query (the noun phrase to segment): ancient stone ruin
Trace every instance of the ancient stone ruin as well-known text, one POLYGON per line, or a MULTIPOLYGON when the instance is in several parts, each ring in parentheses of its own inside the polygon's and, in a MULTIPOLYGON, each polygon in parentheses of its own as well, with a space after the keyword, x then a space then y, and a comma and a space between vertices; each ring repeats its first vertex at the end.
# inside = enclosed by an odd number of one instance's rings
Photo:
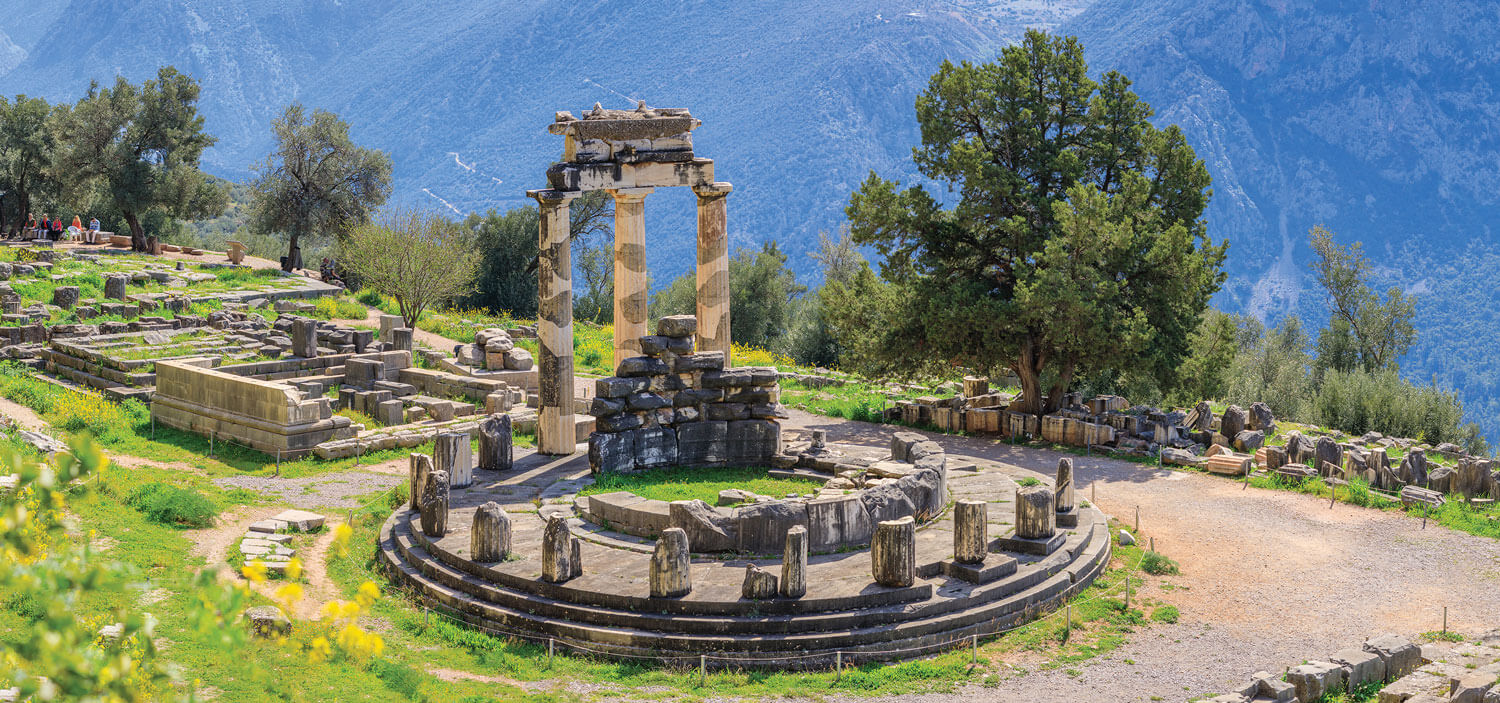
POLYGON ((713 161, 694 155, 691 133, 700 123, 684 109, 649 108, 642 103, 634 110, 605 110, 597 104, 580 118, 559 111, 548 131, 565 137, 563 158, 547 170, 548 189, 527 191, 539 204, 539 314, 537 331, 540 351, 538 445, 541 453, 570 454, 575 448, 572 288, 572 267, 569 246, 569 203, 584 192, 605 189, 615 200, 614 338, 617 364, 644 351, 637 340, 646 335, 648 293, 645 260, 644 199, 658 187, 690 186, 698 196, 697 317, 696 349, 721 353, 725 367, 730 365, 729 286, 725 196, 733 189, 729 183, 714 181, 713 161))

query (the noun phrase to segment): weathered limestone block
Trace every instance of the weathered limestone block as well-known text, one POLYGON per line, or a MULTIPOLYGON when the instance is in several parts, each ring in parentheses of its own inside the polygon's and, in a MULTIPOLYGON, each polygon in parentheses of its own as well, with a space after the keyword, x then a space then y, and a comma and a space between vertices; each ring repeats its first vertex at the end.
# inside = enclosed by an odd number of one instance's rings
POLYGON ((1209 472, 1222 475, 1237 476, 1246 475, 1252 468, 1253 460, 1252 456, 1225 451, 1209 458, 1205 466, 1209 472))
POLYGON ((402 327, 391 328, 388 341, 389 345, 388 349, 397 350, 412 351, 413 347, 413 333, 412 328, 402 327))
POLYGON ((1233 438, 1246 429, 1247 419, 1245 411, 1237 405, 1229 405, 1221 417, 1219 433, 1226 437, 1233 438))
POLYGON ((1329 662, 1314 661, 1291 668, 1286 674, 1287 681, 1293 685, 1298 701, 1313 701, 1321 699, 1327 693, 1338 690, 1342 690, 1345 684, 1345 671, 1340 665, 1329 662))
POLYGON ((1336 652, 1329 660, 1344 667, 1346 687, 1350 689, 1356 689, 1372 683, 1383 683, 1385 679, 1385 664, 1375 653, 1359 648, 1351 648, 1336 652))
POLYGON ((1457 492, 1458 486, 1458 473, 1453 468, 1437 465, 1432 467, 1428 475, 1428 482, 1430 489, 1440 494, 1446 495, 1457 492))
POLYGON ((954 552, 956 562, 967 564, 975 564, 983 562, 988 553, 987 510, 987 502, 980 500, 958 500, 954 506, 954 552))
POLYGON ((376 411, 374 415, 375 419, 383 425, 390 426, 404 424, 404 405, 400 399, 391 399, 377 404, 376 411))
POLYGON ((589 437, 589 459, 591 472, 595 474, 606 473, 617 473, 634 471, 636 467, 635 441, 638 430, 630 430, 621 432, 594 432, 589 437))
POLYGON ((490 500, 476 509, 471 534, 471 559, 477 562, 495 562, 504 561, 511 551, 512 533, 512 522, 500 504, 490 500))
POLYGON ((410 508, 415 511, 420 509, 421 497, 425 488, 425 480, 433 469, 431 457, 427 455, 413 452, 409 457, 409 468, 410 508))
POLYGON ((753 564, 747 564, 742 589, 742 598, 750 600, 767 600, 775 598, 778 594, 778 581, 777 576, 753 564))
POLYGON ((807 502, 807 510, 810 548, 816 550, 826 550, 848 545, 868 544, 873 534, 874 524, 859 495, 852 494, 839 496, 814 499, 807 502))
POLYGON ((691 590, 691 565, 688 539, 686 534, 681 528, 666 528, 657 541, 650 562, 649 585, 651 597, 658 598, 678 597, 688 594, 691 590))
POLYGON ((1316 447, 1313 441, 1299 432, 1293 431, 1287 435, 1286 449, 1290 463, 1311 465, 1316 456, 1316 447))
POLYGON ((675 315, 663 317, 657 323, 657 335, 665 337, 691 337, 695 335, 697 330, 697 318, 693 315, 675 315))
POLYGON ((643 469, 657 468, 677 465, 679 455, 679 447, 676 430, 666 427, 656 427, 636 430, 635 449, 636 467, 643 469))
POLYGON ((1211 431, 1213 423, 1214 417, 1210 404, 1206 401, 1202 401, 1195 406, 1192 413, 1189 417, 1191 429, 1202 432, 1211 431))
POLYGON ((1409 484, 1419 486, 1426 486, 1429 480, 1428 471, 1428 465, 1424 450, 1412 448, 1400 464, 1399 478, 1409 484))
POLYGON ((914 508, 914 515, 918 520, 925 521, 937 515, 946 504, 945 487, 941 470, 928 469, 919 471, 899 479, 896 484, 907 496, 914 508))
POLYGON ((1267 436, 1274 435, 1276 426, 1273 413, 1267 404, 1263 402, 1257 402, 1250 405, 1248 412, 1248 429, 1259 430, 1265 432, 1267 436))
POLYGON ((728 519, 701 500, 669 502, 670 525, 685 532, 691 545, 700 552, 714 552, 732 550, 739 547, 739 539, 736 521, 728 519))
POLYGON ((455 488, 467 487, 473 483, 472 445, 467 433, 445 432, 437 435, 434 439, 433 470, 448 472, 455 488))
POLYGON ((506 414, 495 414, 487 417, 479 423, 479 449, 478 468, 493 471, 509 471, 513 466, 513 429, 511 417, 506 414))
POLYGON ((1253 454, 1264 445, 1265 437, 1264 432, 1257 430, 1244 430, 1232 436, 1234 447, 1240 451, 1253 454))
POLYGON ((442 537, 447 531, 450 496, 449 474, 440 470, 434 470, 425 478, 420 509, 420 522, 423 533, 430 537, 442 537))
POLYGON ((1286 448, 1283 446, 1268 446, 1264 448, 1265 454, 1265 469, 1273 471, 1289 463, 1286 448))
POLYGON ((736 512, 739 525, 740 550, 744 551, 767 554, 784 548, 784 535, 797 526, 806 527, 808 513, 805 503, 786 501, 776 501, 740 507, 736 512))
POLYGON ((1166 465, 1195 466, 1200 465, 1202 460, 1191 452, 1187 450, 1170 447, 1164 447, 1159 450, 1160 454, 1161 462, 1166 465))
POLYGON ((699 421, 682 425, 677 428, 678 442, 678 462, 683 465, 693 466, 722 464, 729 460, 728 442, 729 434, 729 423, 724 421, 699 421))
POLYGON ((1394 680, 1409 674, 1422 664, 1421 648, 1400 636, 1387 633, 1368 639, 1361 648, 1377 655, 1385 665, 1385 675, 1388 680, 1394 680))
POLYGON ((317 321, 309 319, 295 319, 292 324, 292 355, 310 359, 318 356, 317 341, 317 321))
POLYGON ((1015 537, 1027 539, 1044 539, 1052 537, 1055 533, 1055 511, 1053 505, 1054 491, 1044 486, 1020 486, 1016 493, 1015 537))
POLYGON ((1316 443, 1315 456, 1316 463, 1313 465, 1323 472, 1325 463, 1337 467, 1343 467, 1343 449, 1333 438, 1326 437, 1319 437, 1316 443))
POLYGON ((915 519, 908 516, 899 519, 881 522, 877 525, 871 547, 872 571, 875 582, 881 586, 901 588, 912 586, 915 578, 915 519))
POLYGON ((121 300, 126 300, 127 294, 127 287, 130 280, 129 274, 115 273, 106 273, 104 276, 104 297, 108 299, 121 300))
POLYGON ((864 490, 859 497, 872 523, 878 523, 897 519, 901 517, 915 515, 916 509, 905 492, 897 484, 888 484, 864 490))
POLYGON ((581 569, 581 564, 575 564, 576 541, 572 536, 565 517, 554 514, 548 518, 542 540, 542 580, 554 583, 562 583, 576 576, 581 569))
POLYGON ((251 633, 257 637, 268 639, 276 639, 290 636, 292 629, 292 623, 279 607, 273 605, 250 607, 244 613, 251 633))
POLYGON ((80 295, 78 286, 59 286, 54 288, 53 295, 52 304, 65 310, 70 310, 77 306, 80 295))
POLYGON ((1074 509, 1075 503, 1074 468, 1072 457, 1064 457, 1059 460, 1055 480, 1055 512, 1068 512, 1074 509))
POLYGON ((807 587, 808 541, 807 527, 799 525, 788 530, 786 534, 779 594, 788 598, 799 598, 806 594, 807 587))

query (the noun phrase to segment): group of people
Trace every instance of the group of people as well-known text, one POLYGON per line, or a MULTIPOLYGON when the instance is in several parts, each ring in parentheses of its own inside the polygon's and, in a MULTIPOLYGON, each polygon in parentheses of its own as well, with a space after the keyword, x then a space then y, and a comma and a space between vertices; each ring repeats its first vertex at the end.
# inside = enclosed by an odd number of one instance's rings
POLYGON ((46 212, 39 221, 29 212, 24 231, 33 233, 35 239, 51 239, 57 241, 65 239, 80 239, 86 243, 99 243, 100 229, 100 224, 97 218, 91 218, 87 229, 84 228, 81 219, 77 214, 73 217, 71 225, 65 226, 61 216, 52 219, 46 212))

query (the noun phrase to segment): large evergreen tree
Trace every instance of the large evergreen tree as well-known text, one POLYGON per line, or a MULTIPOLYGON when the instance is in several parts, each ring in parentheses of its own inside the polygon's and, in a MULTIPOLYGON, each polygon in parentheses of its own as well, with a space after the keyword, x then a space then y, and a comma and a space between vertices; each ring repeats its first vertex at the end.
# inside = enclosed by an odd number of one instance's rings
POLYGON ((852 197, 848 211, 856 243, 873 245, 883 256, 879 278, 867 273, 831 289, 835 327, 853 365, 876 372, 909 374, 965 367, 992 374, 1010 368, 1021 380, 1026 411, 1054 410, 1073 379, 1098 370, 1129 366, 1166 381, 1177 365, 1209 299, 1225 278, 1220 268, 1227 246, 1210 241, 1201 216, 1209 198, 1210 175, 1175 126, 1159 130, 1148 122, 1153 110, 1131 91, 1128 79, 1112 71, 1092 81, 1078 41, 1033 31, 990 64, 943 64, 915 105, 923 142, 913 155, 921 174, 948 187, 956 197, 947 207, 919 185, 904 190, 872 173, 852 197))
POLYGON ((13 232, 20 229, 38 196, 50 193, 54 184, 52 166, 57 153, 53 121, 54 109, 45 100, 19 95, 11 102, 0 96, 0 191, 5 192, 5 207, 0 212, 0 226, 10 222, 13 232))
POLYGON ((392 165, 390 157, 382 151, 358 146, 350 137, 348 124, 331 112, 316 109, 309 114, 300 104, 291 104, 272 125, 277 147, 256 169, 250 212, 250 230, 263 234, 282 233, 288 237, 288 253, 282 264, 285 271, 301 267, 300 243, 303 238, 322 235, 343 235, 356 226, 368 222, 372 211, 382 205, 390 194, 392 165))
POLYGON ((136 86, 119 77, 111 89, 92 84, 86 96, 60 119, 58 173, 74 197, 81 197, 91 189, 98 189, 121 214, 130 228, 134 250, 147 250, 147 238, 141 221, 149 214, 159 213, 178 220, 217 216, 227 207, 227 192, 199 169, 200 154, 216 140, 203 131, 204 120, 196 109, 200 88, 196 81, 170 67, 160 68, 157 78, 136 86))

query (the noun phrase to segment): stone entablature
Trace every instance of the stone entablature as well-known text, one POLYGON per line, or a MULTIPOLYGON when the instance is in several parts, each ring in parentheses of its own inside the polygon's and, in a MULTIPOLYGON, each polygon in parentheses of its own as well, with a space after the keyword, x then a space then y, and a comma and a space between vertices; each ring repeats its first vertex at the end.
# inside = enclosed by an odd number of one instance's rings
POLYGON ((693 352, 694 316, 664 317, 658 324, 657 334, 639 338, 645 355, 625 359, 616 367, 617 376, 599 379, 590 412, 596 419, 595 431, 589 437, 590 466, 593 473, 634 471, 673 466, 768 465, 781 448, 779 390, 775 368, 750 367, 725 370, 722 352, 693 352))
POLYGON ((305 399, 301 392, 289 385, 243 377, 178 361, 163 361, 157 363, 156 388, 151 407, 153 420, 169 427, 225 439, 268 453, 294 457, 309 453, 317 444, 334 439, 353 436, 355 430, 349 418, 333 415, 330 399, 322 397, 305 399))

